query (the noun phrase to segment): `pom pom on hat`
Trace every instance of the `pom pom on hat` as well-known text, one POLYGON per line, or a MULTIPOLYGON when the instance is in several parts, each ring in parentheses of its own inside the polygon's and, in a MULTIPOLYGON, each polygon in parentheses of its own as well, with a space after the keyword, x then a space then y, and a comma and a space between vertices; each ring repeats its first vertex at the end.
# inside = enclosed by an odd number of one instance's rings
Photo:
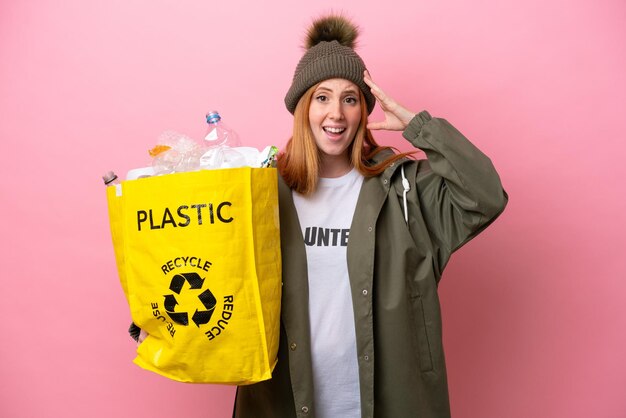
POLYGON ((285 97, 285 104, 289 112, 293 114, 298 102, 302 96, 309 88, 322 81, 334 78, 346 79, 356 84, 364 94, 367 105, 368 113, 372 113, 375 103, 375 99, 370 90, 363 80, 363 74, 366 69, 364 62, 354 50, 355 43, 359 33, 358 28, 347 19, 338 15, 331 15, 315 20, 307 32, 305 43, 307 50, 300 60, 296 68, 290 89, 285 97))
POLYGON ((328 42, 335 41, 344 46, 354 49, 356 40, 359 34, 358 27, 341 15, 330 15, 332 16, 323 17, 315 20, 310 28, 308 29, 305 47, 309 49, 321 42, 328 42))

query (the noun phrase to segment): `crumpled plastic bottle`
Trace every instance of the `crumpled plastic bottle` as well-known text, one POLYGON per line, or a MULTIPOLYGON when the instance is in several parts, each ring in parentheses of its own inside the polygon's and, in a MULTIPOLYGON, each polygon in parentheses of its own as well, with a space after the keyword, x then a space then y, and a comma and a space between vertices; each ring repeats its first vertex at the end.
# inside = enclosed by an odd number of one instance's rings
POLYGON ((246 165, 246 156, 233 148, 240 147, 240 142, 238 136, 235 131, 223 123, 218 111, 211 111, 206 114, 207 130, 204 139, 204 143, 208 146, 208 150, 200 157, 200 167, 204 169, 229 168, 241 167, 246 165))
POLYGON ((237 134, 231 129, 223 124, 218 112, 212 111, 205 116, 208 126, 206 134, 203 141, 197 141, 181 133, 171 130, 165 131, 159 136, 156 146, 148 152, 153 158, 151 167, 144 167, 129 171, 127 179, 134 179, 172 173, 195 171, 201 169, 215 169, 245 167, 274 167, 275 163, 277 148, 273 146, 268 146, 261 152, 253 147, 241 147, 237 134))
POLYGON ((200 157, 206 152, 206 148, 192 139, 180 133, 170 130, 162 133, 157 140, 157 146, 150 150, 150 154, 153 158, 152 166, 156 175, 183 172, 194 171, 200 169, 200 157))
POLYGON ((206 116, 207 128, 204 139, 209 147, 220 146, 239 147, 240 143, 237 133, 223 122, 219 112, 214 110, 207 113, 206 116))

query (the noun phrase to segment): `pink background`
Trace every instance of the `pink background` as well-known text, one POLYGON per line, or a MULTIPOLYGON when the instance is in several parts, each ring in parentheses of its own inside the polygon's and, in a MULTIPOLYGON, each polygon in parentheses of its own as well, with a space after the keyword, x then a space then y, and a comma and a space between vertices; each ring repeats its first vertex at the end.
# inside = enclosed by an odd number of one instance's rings
MULTIPOLYGON (((282 102, 299 56, 302 35, 311 18, 331 9, 343 10, 363 27, 359 51, 377 82, 405 106, 449 119, 492 158, 512 199, 505 213, 491 228, 453 257, 440 287, 453 416, 474 418, 529 417, 626 417, 626 284, 624 164, 626 121, 626 3, 622 0, 532 0, 343 2, 240 2, 113 0, 105 1, 1 1, 0 6, 0 179, 2 255, 0 319, 0 417, 230 417, 234 388, 173 382, 132 365, 134 345, 125 332, 130 318, 115 269, 101 175, 110 168, 120 172, 150 163, 147 153, 162 130, 173 129, 198 137, 204 130, 203 112, 215 107, 248 145, 286 144, 292 121, 282 102)), ((378 135, 385 142, 408 149, 399 135, 378 135)))

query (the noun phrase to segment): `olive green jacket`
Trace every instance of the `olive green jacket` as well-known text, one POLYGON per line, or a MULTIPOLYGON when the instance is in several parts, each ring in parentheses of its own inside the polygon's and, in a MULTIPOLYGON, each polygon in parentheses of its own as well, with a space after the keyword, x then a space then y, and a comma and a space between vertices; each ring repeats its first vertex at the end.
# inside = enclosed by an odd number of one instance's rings
MULTIPOLYGON (((361 400, 362 418, 442 418, 450 416, 450 412, 442 338, 442 327, 437 287, 445 266, 451 254, 483 230, 503 211, 508 199, 491 161, 445 120, 433 118, 425 111, 413 119, 402 135, 414 145, 426 153, 427 160, 400 160, 386 169, 381 175, 364 180, 351 226, 347 254, 355 321, 361 400), (407 196, 409 223, 405 224, 401 165, 411 186, 407 196)), ((244 418, 315 418, 308 312, 308 285, 305 246, 290 189, 280 180, 279 187, 283 283, 281 334, 277 364, 271 380, 238 388, 233 417, 244 418)))

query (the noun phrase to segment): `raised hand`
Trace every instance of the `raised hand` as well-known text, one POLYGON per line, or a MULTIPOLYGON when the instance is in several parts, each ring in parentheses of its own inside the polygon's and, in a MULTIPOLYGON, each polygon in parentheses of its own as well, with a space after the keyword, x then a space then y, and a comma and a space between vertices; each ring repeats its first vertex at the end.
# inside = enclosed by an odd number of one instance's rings
POLYGON ((389 130, 400 131, 405 129, 406 127, 416 114, 403 107, 393 99, 385 94, 373 81, 368 71, 364 71, 364 81, 371 89, 372 94, 374 95, 385 115, 385 120, 378 122, 369 122, 367 128, 371 130, 389 130))

